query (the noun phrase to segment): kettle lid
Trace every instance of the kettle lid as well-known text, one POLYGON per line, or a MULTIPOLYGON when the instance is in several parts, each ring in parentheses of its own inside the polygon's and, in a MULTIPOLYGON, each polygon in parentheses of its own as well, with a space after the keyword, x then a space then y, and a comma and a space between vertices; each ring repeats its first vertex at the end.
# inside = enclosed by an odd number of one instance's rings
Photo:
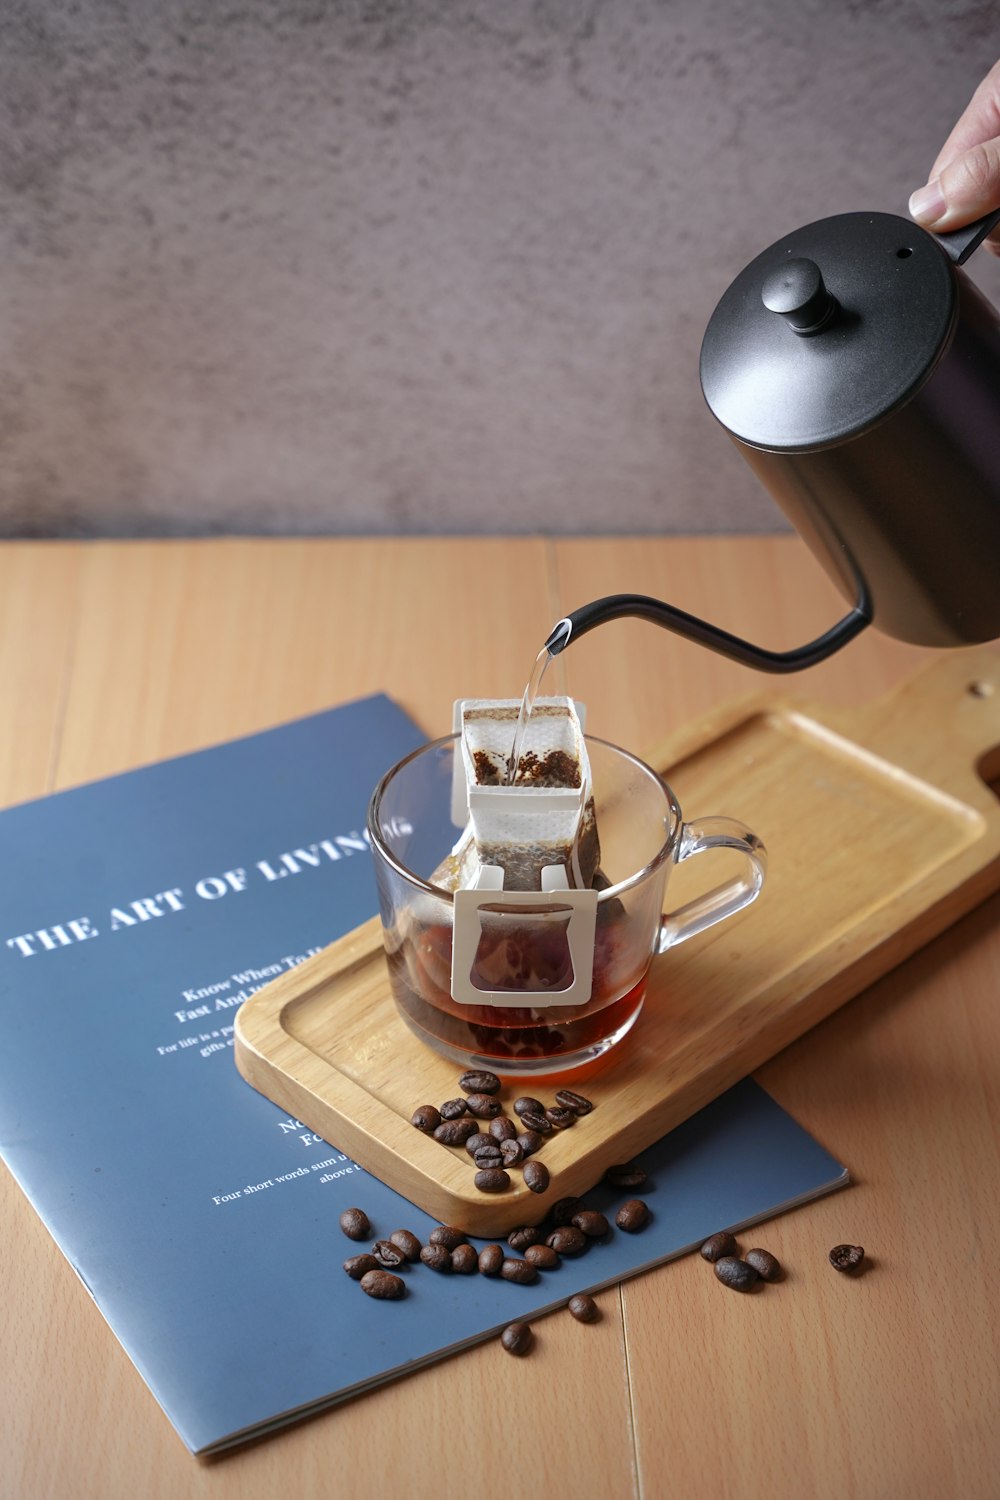
POLYGON ((863 432, 908 400, 925 381, 947 344, 957 317, 957 281, 949 260, 935 237, 904 218, 889 214, 852 213, 824 219, 792 232, 760 254, 738 275, 718 303, 703 337, 700 366, 702 389, 712 413, 737 439, 767 450, 803 451, 828 446, 863 432))

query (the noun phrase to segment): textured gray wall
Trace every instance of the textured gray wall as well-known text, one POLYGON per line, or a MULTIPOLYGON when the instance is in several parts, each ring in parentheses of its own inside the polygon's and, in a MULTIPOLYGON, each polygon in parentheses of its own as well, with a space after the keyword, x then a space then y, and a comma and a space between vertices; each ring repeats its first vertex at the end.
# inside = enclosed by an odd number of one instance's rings
MULTIPOLYGON (((744 263, 782 233, 828 213, 867 208, 903 212, 953 121, 1000 50, 1000 4, 953 0, 292 0, 221 4, 206 0, 4 0, 0 26, 0 531, 8 534, 239 531, 643 531, 777 528, 781 519, 704 409, 696 373, 701 334, 718 296, 744 263)), ((972 263, 979 284, 1000 301, 1000 266, 983 253, 972 263)))

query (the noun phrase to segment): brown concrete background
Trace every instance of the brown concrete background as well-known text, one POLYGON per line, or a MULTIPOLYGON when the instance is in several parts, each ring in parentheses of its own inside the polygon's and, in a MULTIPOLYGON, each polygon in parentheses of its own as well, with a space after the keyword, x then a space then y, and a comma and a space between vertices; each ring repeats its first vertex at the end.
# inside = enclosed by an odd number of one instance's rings
MULTIPOLYGON (((650 531, 777 528, 782 520, 705 411, 696 375, 701 333, 720 293, 748 259, 795 225, 836 212, 868 208, 902 212, 971 91, 1000 51, 1000 4, 945 0, 373 0, 207 3, 203 0, 7 0, 0 14, 0 534, 430 531, 650 531)), ((974 277, 1000 302, 1000 264, 980 254, 974 277)))

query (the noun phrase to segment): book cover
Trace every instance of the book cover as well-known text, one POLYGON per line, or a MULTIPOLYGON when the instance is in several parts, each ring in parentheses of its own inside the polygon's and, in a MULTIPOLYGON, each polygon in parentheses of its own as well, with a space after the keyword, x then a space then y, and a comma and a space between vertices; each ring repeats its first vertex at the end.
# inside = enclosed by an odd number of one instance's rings
MULTIPOLYGON (((405 1226, 425 1241, 434 1221, 246 1085, 232 1063, 234 1011, 254 990, 372 915, 378 906, 364 827, 368 798, 380 774, 424 737, 388 698, 378 695, 267 731, 0 812, 0 1019, 0 1152, 189 1450, 204 1454, 258 1434, 489 1335, 507 1323, 681 1253, 717 1229, 755 1221, 846 1181, 845 1170, 751 1082, 736 1087, 645 1154, 654 1222, 639 1236, 618 1235, 529 1288, 477 1277, 442 1279, 423 1267, 412 1268, 403 1302, 376 1303, 342 1272, 342 1261, 357 1250, 337 1226, 346 1206, 363 1206, 377 1236, 405 1226)), ((599 1188, 593 1206, 613 1201, 599 1188)))

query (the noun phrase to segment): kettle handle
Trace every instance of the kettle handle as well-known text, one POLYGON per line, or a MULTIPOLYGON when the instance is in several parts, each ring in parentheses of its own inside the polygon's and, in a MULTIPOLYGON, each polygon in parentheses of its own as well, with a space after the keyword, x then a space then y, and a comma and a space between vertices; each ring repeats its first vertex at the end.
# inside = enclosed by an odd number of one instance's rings
POLYGON ((951 260, 958 266, 963 265, 995 227, 1000 223, 1000 207, 970 224, 949 232, 932 234, 932 238, 936 240, 951 260))

